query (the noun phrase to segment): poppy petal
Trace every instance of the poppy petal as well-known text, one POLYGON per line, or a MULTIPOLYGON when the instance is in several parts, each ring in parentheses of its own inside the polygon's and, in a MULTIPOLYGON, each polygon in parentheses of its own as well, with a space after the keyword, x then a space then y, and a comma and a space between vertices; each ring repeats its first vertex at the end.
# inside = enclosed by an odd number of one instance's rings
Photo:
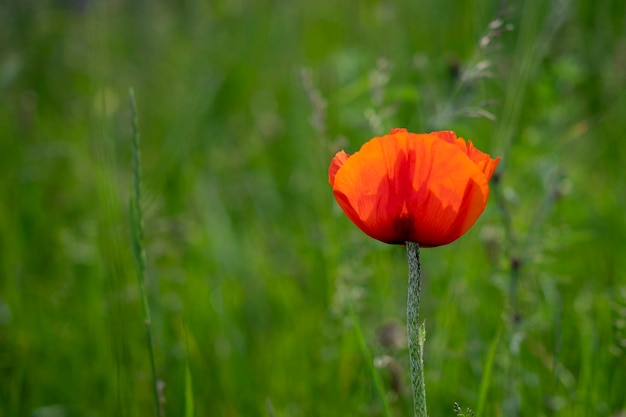
POLYGON ((338 152, 332 160, 329 169, 328 176, 329 184, 333 187, 335 176, 337 172, 349 157, 349 155, 342 150, 338 152))
POLYGON ((488 180, 491 178, 500 160, 500 157, 493 159, 487 154, 474 147, 472 141, 466 141, 462 138, 457 138, 455 132, 449 131, 442 131, 438 132, 431 132, 436 136, 445 141, 452 143, 456 143, 459 148, 473 161, 477 164, 488 180))
POLYGON ((424 246, 436 246, 449 243, 462 235, 475 221, 485 208, 489 190, 487 181, 476 165, 463 154, 456 146, 445 141, 436 140, 431 137, 421 140, 422 148, 414 150, 416 158, 420 155, 429 155, 431 158, 421 158, 420 168, 415 169, 413 188, 416 192, 410 193, 407 199, 407 206, 411 208, 411 212, 417 213, 419 217, 414 225, 411 240, 419 242, 424 246))

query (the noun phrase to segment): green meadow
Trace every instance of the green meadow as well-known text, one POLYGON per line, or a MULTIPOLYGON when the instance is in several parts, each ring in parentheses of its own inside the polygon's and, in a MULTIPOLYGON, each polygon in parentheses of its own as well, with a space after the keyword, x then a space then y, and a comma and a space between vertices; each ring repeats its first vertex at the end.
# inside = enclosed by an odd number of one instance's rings
POLYGON ((338 207, 328 182, 328 164, 337 151, 355 152, 366 141, 399 126, 417 132, 452 130, 502 161, 492 181, 488 207, 470 231, 450 245, 422 250, 423 285, 420 318, 426 323, 425 372, 429 416, 520 416, 626 416, 626 2, 619 0, 485 1, 425 0, 312 1, 192 0, 166 1, 28 0, 0 2, 0 417, 265 416, 269 417, 412 416, 412 404, 406 335, 407 261, 405 247, 375 242, 354 226, 338 207))

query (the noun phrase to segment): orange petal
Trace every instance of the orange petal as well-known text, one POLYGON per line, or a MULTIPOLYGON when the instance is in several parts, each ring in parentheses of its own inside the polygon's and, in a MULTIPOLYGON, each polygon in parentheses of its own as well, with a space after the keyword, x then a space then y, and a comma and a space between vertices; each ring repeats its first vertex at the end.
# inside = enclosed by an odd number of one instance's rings
POLYGON ((387 234, 392 231, 385 226, 389 223, 383 219, 387 210, 379 206, 386 193, 379 188, 388 185, 387 161, 379 140, 375 138, 363 145, 361 149, 344 162, 343 166, 336 173, 332 187, 337 201, 347 215, 360 229, 373 238, 384 241, 390 240, 387 234))
POLYGON ((435 139, 429 134, 429 138, 422 140, 422 149, 415 149, 416 156, 421 161, 415 174, 413 187, 417 192, 410 193, 406 203, 417 216, 413 228, 411 239, 425 246, 437 246, 449 243, 455 240, 468 230, 485 208, 489 191, 487 181, 479 169, 459 148, 456 144, 435 139))
POLYGON ((390 132, 390 135, 392 135, 400 133, 408 133, 407 129, 403 128, 392 128, 390 132))
POLYGON ((473 146, 472 142, 468 140, 468 156, 475 162, 479 165, 480 169, 485 175, 488 181, 491 178, 501 158, 492 159, 489 154, 484 153, 473 146))
POLYGON ((501 158, 492 159, 489 154, 484 153, 473 146, 471 141, 466 142, 463 138, 457 138, 455 133, 451 131, 442 131, 431 133, 443 140, 450 143, 454 143, 473 161, 478 165, 480 170, 485 174, 488 181, 493 174, 501 158))
POLYGON ((349 157, 349 155, 342 150, 338 152, 332 160, 329 169, 328 176, 329 184, 333 187, 335 177, 337 172, 349 157))
POLYGON ((452 131, 439 131, 435 132, 431 132, 431 135, 435 135, 436 136, 440 139, 452 144, 458 144, 464 152, 465 150, 465 142, 461 139, 462 144, 459 143, 456 137, 456 133, 452 131))

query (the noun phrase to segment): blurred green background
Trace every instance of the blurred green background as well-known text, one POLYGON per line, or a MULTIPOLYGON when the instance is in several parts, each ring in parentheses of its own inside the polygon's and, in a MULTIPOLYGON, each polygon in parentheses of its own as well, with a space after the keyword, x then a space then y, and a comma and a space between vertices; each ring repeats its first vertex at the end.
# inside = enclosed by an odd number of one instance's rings
POLYGON ((452 1, 448 0, 311 2, 233 0, 125 1, 2 1, 0 13, 0 416, 156 416, 142 304, 133 258, 129 209, 132 181, 129 87, 135 90, 141 138, 146 278, 162 416, 411 416, 411 403, 404 325, 407 273, 405 249, 369 240, 337 207, 327 182, 328 163, 338 149, 354 152, 368 139, 399 126, 417 132, 451 128, 483 150, 502 157, 488 207, 472 230, 452 245, 423 251, 424 286, 421 316, 426 322, 425 368, 430 415, 454 416, 454 402, 485 416, 623 416, 626 411, 626 175, 626 2, 615 0, 452 1), (376 387, 373 371, 381 378, 383 395, 376 387))

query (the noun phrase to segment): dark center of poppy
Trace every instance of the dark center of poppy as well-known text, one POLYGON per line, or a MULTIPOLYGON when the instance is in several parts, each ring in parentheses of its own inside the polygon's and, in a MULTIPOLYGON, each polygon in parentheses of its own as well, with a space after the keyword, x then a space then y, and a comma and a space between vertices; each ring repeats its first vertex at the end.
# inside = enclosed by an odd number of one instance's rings
POLYGON ((409 212, 402 212, 399 216, 395 218, 393 222, 393 226, 397 240, 397 241, 393 243, 403 243, 412 238, 413 232, 413 228, 415 224, 414 215, 409 212))

